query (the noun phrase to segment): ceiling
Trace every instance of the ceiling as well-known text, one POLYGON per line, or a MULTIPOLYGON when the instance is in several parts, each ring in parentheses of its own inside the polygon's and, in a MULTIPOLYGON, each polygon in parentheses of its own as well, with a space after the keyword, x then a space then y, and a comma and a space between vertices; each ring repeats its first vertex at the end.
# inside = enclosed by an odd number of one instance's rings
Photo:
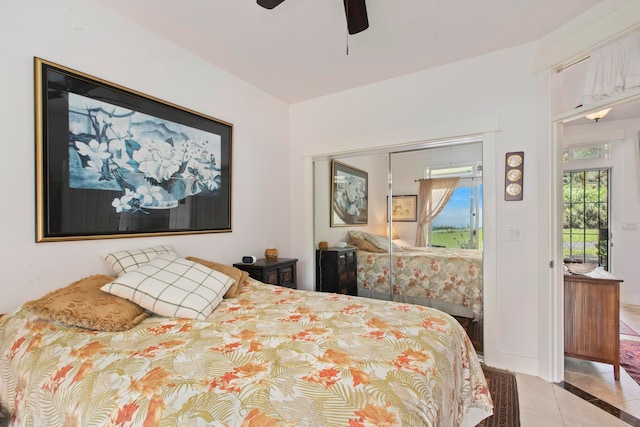
POLYGON ((619 120, 640 118, 640 98, 634 98, 634 99, 621 103, 613 105, 608 114, 603 118, 598 120, 597 122, 582 116, 564 123, 565 126, 572 126, 589 125, 597 126, 597 123, 609 122, 619 120))
POLYGON ((348 37, 342 0, 287 0, 271 11, 258 6, 255 0, 98 0, 106 7, 154 32, 200 57, 288 103, 294 103, 530 42, 543 37, 601 1, 593 0, 367 0, 370 28, 360 33, 348 37))

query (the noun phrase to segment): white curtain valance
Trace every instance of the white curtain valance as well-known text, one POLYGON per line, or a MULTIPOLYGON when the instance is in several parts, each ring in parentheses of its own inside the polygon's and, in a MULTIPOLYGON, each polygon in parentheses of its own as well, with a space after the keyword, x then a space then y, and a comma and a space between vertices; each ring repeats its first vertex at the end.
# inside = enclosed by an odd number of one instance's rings
POLYGON ((635 32, 624 37, 592 50, 590 54, 589 63, 584 86, 582 104, 587 105, 632 88, 640 87, 640 32, 635 32))

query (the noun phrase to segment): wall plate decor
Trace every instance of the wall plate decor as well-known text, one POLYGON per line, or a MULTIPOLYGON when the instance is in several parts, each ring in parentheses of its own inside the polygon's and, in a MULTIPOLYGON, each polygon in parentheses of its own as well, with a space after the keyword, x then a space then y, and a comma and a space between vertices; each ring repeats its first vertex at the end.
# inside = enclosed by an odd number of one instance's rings
POLYGON ((331 200, 330 227, 361 225, 366 225, 368 221, 368 173, 332 159, 331 166, 332 170, 331 177, 331 200))
POLYGON ((100 79, 35 57, 36 175, 36 242, 198 233, 231 232, 231 177, 232 125, 100 79))
POLYGON ((524 159, 524 152, 520 151, 521 152, 512 152, 506 153, 505 162, 505 201, 515 201, 523 199, 523 181, 524 159))

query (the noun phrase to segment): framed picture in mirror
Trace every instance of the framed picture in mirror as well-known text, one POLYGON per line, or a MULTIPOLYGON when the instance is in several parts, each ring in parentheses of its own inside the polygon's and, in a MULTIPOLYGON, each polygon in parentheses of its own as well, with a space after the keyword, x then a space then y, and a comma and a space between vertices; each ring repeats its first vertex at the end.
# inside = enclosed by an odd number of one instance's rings
POLYGON ((393 222, 417 222, 417 195, 398 195, 396 196, 392 196, 392 204, 391 209, 393 222))
POLYGON ((368 223, 368 173, 364 171, 332 159, 331 166, 331 204, 330 227, 337 227, 342 226, 365 225, 368 223))

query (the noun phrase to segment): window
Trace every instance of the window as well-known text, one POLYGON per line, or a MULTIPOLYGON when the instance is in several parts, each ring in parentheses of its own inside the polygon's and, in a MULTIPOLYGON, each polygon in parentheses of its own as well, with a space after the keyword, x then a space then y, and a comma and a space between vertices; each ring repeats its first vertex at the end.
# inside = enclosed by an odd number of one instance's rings
POLYGON ((482 201, 482 183, 477 179, 461 179, 459 184, 448 203, 433 221, 428 231, 428 238, 426 239, 430 246, 435 246, 453 248, 482 249, 482 227, 481 223, 482 201))
POLYGON ((609 226, 608 222, 609 214, 609 169, 597 169, 593 170, 568 171, 563 173, 563 254, 566 262, 584 262, 597 264, 607 270, 609 266, 609 226))
POLYGON ((581 146, 563 147, 563 162, 567 164, 571 164, 577 161, 605 159, 611 159, 611 143, 601 143, 601 144, 581 146))

